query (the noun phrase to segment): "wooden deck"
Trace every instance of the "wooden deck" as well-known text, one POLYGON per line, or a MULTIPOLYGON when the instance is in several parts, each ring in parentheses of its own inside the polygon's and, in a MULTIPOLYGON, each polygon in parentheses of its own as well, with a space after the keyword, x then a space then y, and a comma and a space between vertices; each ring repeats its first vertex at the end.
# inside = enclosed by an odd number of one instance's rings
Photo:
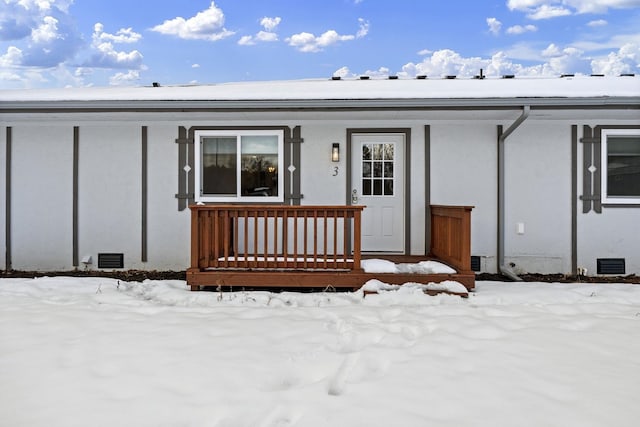
POLYGON ((440 261, 456 269, 456 274, 369 273, 362 270, 361 259, 373 256, 363 255, 361 249, 361 216, 364 206, 296 206, 274 205, 205 205, 191 207, 192 216, 191 231, 191 266, 187 271, 187 282, 193 291, 209 286, 300 288, 341 288, 358 289, 371 279, 377 279, 389 284, 418 283, 439 283, 446 280, 458 281, 471 291, 475 285, 475 275, 470 268, 470 207, 432 206, 432 229, 431 254, 427 256, 374 256, 398 263, 413 263, 429 259, 440 261))

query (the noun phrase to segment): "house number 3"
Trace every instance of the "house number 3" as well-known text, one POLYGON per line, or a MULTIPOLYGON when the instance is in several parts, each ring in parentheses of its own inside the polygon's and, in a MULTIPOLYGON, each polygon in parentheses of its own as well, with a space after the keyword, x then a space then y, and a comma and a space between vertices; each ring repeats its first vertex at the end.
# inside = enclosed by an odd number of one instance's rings
POLYGON ((337 176, 339 173, 339 168, 340 167, 336 166, 333 168, 333 172, 332 176, 337 176))

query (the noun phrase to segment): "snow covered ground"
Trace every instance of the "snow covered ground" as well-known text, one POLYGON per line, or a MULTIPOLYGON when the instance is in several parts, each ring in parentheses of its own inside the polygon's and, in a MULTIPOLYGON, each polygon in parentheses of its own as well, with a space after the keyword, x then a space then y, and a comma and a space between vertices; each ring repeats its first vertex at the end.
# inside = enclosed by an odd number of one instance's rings
POLYGON ((108 278, 0 279, 0 426, 213 426, 217 427, 358 426, 536 426, 637 426, 640 422, 640 285, 621 285, 514 283, 480 282, 469 299, 443 295, 431 297, 412 287, 365 297, 358 293, 274 294, 266 292, 192 293, 182 281, 119 282, 108 278))

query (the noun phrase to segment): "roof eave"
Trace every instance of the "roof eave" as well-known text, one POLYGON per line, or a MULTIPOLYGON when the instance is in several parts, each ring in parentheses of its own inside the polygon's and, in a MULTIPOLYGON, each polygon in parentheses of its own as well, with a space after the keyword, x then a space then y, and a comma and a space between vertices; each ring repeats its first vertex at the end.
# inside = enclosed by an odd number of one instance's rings
POLYGON ((93 100, 85 101, 73 100, 9 101, 0 103, 0 113, 14 113, 32 111, 178 111, 203 110, 242 111, 291 110, 375 110, 388 109, 392 110, 403 109, 502 109, 517 108, 527 105, 531 107, 544 109, 553 108, 626 108, 640 108, 640 97, 526 97, 504 98, 442 98, 338 99, 302 99, 244 100, 93 100))

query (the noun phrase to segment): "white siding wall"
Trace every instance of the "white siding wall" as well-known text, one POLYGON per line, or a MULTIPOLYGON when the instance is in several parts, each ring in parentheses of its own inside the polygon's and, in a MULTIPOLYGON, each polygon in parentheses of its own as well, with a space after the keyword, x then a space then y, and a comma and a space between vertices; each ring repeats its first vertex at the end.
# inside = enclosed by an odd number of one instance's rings
MULTIPOLYGON (((601 215, 592 211, 586 214, 582 213, 582 203, 578 200, 577 226, 578 230, 578 246, 577 261, 578 267, 586 268, 589 275, 595 275, 597 270, 597 258, 626 258, 626 274, 640 274, 640 206, 632 207, 611 207, 603 206, 601 215)), ((578 163, 579 167, 578 182, 578 196, 582 194, 582 173, 583 155, 582 144, 578 143, 578 163)), ((584 123, 594 127, 598 125, 611 125, 627 124, 631 123, 614 120, 599 120, 598 122, 584 123)), ((578 136, 582 137, 582 123, 578 128, 578 136)), ((635 122, 634 125, 640 125, 640 122, 635 122)))
POLYGON ((72 264, 72 199, 73 126, 59 126, 49 123, 45 125, 14 126, 12 130, 12 209, 11 216, 12 268, 19 270, 63 270, 70 269, 72 264))
POLYGON ((348 123, 333 122, 329 123, 308 122, 302 124, 301 133, 304 140, 301 149, 301 190, 304 196, 301 204, 308 205, 329 205, 344 204, 346 196, 347 163, 346 130, 348 123), (331 161, 331 147, 334 142, 340 143, 340 162, 335 163, 331 161), (333 176, 335 166, 339 168, 337 176, 333 176))
MULTIPOLYGON (((472 254, 482 256, 483 271, 496 271, 497 159, 497 123, 507 127, 513 122, 498 123, 492 120, 431 120, 428 114, 421 118, 365 120, 363 112, 354 120, 341 114, 323 120, 298 113, 294 121, 284 113, 257 120, 223 117, 217 120, 179 115, 164 122, 150 116, 127 118, 116 115, 107 125, 100 116, 82 120, 20 121, 13 124, 12 192, 12 261, 15 269, 63 270, 72 268, 72 181, 73 125, 80 126, 79 177, 79 256, 92 255, 96 268, 98 252, 120 252, 125 254, 125 268, 183 270, 189 266, 190 211, 178 212, 176 199, 178 150, 175 140, 179 126, 302 125, 301 190, 304 204, 345 204, 348 163, 346 128, 411 128, 410 154, 411 180, 411 254, 424 254, 425 167, 424 124, 430 125, 431 157, 430 162, 431 204, 475 205, 472 215, 472 254), (141 128, 148 125, 148 263, 141 263, 141 128), (330 162, 330 149, 333 142, 340 142, 341 158, 339 163, 330 162), (332 176, 337 165, 338 175, 332 176)), ((545 121, 529 118, 506 140, 506 221, 505 252, 507 264, 512 261, 519 272, 569 273, 571 264, 571 126, 575 121, 545 121), (524 224, 524 235, 517 232, 519 223, 524 224)), ((640 208, 605 208, 602 214, 578 214, 578 265, 595 275, 597 257, 623 257, 627 259, 627 273, 640 272, 640 208)), ((4 174, 0 175, 0 235, 2 246, 0 263, 4 264, 4 174)), ((4 129, 0 138, 0 162, 4 165, 5 135, 4 129)), ((579 166, 578 196, 581 192, 581 170, 579 166)), ((580 146, 578 164, 582 164, 580 146)))
POLYGON ((497 128, 495 123, 483 123, 455 122, 435 122, 431 127, 431 204, 456 205, 469 205, 474 206, 472 213, 472 255, 481 256, 483 270, 496 271, 496 235, 497 225, 496 221, 497 201, 497 128))
POLYGON ((148 234, 148 261, 146 268, 162 270, 184 270, 189 266, 190 258, 190 210, 178 212, 178 202, 175 197, 178 187, 178 147, 174 140, 177 138, 178 124, 157 124, 153 123, 148 126, 148 234))
POLYGON ((546 273, 571 273, 571 124, 564 122, 546 122, 527 120, 505 141, 505 205, 505 264, 513 263, 515 272, 546 273), (518 234, 518 224, 523 224, 524 234, 518 234))
POLYGON ((135 124, 123 123, 114 123, 110 126, 80 125, 79 141, 79 256, 92 255, 95 265, 97 265, 97 254, 107 252, 124 253, 125 268, 142 268, 140 243, 141 227, 141 128, 135 124))
POLYGON ((578 220, 578 267, 587 268, 589 275, 595 275, 597 270, 597 258, 625 258, 626 268, 626 274, 640 274, 640 208, 609 208, 603 207, 602 215, 592 212, 585 214, 579 213, 578 220))

